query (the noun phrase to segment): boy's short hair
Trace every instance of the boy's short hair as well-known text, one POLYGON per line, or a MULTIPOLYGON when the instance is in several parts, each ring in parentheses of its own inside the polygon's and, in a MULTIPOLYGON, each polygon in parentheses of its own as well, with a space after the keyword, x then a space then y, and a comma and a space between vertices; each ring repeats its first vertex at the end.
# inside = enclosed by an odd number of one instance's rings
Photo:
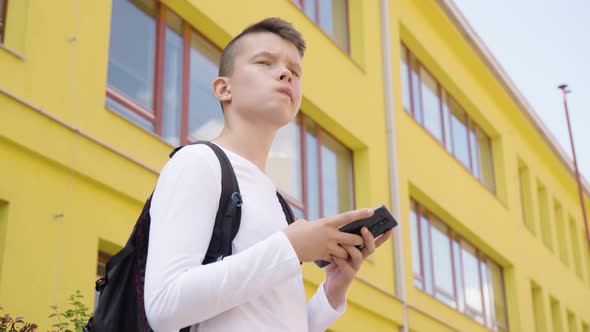
POLYGON ((293 44, 297 49, 300 56, 303 57, 306 47, 305 42, 300 32, 295 29, 291 23, 279 18, 268 18, 249 26, 238 35, 232 39, 224 49, 221 55, 219 70, 219 76, 223 76, 226 77, 232 74, 233 70, 234 60, 240 39, 248 34, 262 32, 270 32, 293 44))

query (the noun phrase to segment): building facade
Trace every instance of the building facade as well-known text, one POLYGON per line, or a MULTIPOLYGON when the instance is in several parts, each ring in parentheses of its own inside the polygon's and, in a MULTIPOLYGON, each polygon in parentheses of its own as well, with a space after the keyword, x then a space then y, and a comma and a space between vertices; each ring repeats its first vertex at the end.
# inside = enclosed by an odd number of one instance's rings
MULTIPOLYGON (((400 222, 394 237, 367 261, 350 288, 347 312, 330 328, 334 331, 583 331, 590 331, 590 253, 571 164, 514 85, 450 0, 254 0, 250 1, 170 0, 54 1, 0 0, 0 219, 0 304, 6 313, 22 316, 48 330, 50 305, 67 306, 67 296, 79 288, 87 304, 93 307, 95 278, 104 273, 104 263, 124 244, 173 147, 216 136, 223 125, 222 111, 209 91, 223 46, 249 24, 273 15, 291 21, 304 36, 309 47, 303 61, 303 100, 299 116, 279 132, 271 151, 266 170, 299 216, 311 220, 355 208, 387 204, 400 222)), ((304 282, 309 296, 324 278, 324 273, 312 264, 303 264, 304 282)), ((585 204, 590 205, 589 185, 585 183, 585 204)))

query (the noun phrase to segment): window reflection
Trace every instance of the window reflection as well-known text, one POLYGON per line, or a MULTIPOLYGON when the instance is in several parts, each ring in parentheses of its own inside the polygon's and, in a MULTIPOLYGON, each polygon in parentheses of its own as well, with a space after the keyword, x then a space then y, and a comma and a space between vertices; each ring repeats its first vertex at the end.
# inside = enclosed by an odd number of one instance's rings
POLYGON ((318 171, 319 167, 318 158, 317 126, 312 121, 306 118, 306 162, 307 176, 306 180, 307 184, 307 210, 308 220, 314 220, 320 218, 319 199, 319 176, 318 171))
POLYGON ((183 59, 182 20, 175 14, 171 11, 167 10, 166 18, 167 22, 165 48, 165 61, 162 124, 162 138, 175 147, 180 144, 181 107, 182 93, 182 73, 183 59))
MULTIPOLYGON (((153 89, 155 58, 155 18, 156 6, 153 0, 136 0, 134 1, 113 1, 111 25, 108 72, 108 85, 117 89, 150 111, 153 109, 153 89)), ((120 107, 116 111, 126 115, 130 110, 120 107)))
POLYGON ((300 118, 298 117, 287 125, 280 129, 277 133, 274 140, 267 160, 266 171, 276 185, 280 190, 299 202, 303 202, 302 191, 301 151, 300 144, 300 128, 299 124, 300 118))
POLYGON ((348 51, 348 29, 347 24, 348 20, 347 13, 347 0, 318 0, 319 18, 319 24, 324 32, 331 36, 342 50, 348 51))
POLYGON ((352 156, 349 150, 322 131, 320 135, 321 139, 321 156, 323 203, 323 215, 328 216, 338 214, 353 209, 352 196, 352 156))
POLYGON ((422 107, 424 119, 424 127, 432 133, 438 140, 442 142, 442 128, 440 106, 440 100, 438 94, 438 85, 435 79, 423 68, 420 68, 421 82, 422 107))
POLYGON ((469 315, 478 320, 483 320, 482 312, 483 314, 481 287, 478 266, 478 260, 475 253, 475 249, 468 244, 462 243, 462 259, 465 294, 466 310, 469 315))
POLYGON ((453 99, 449 98, 448 100, 449 104, 449 108, 451 112, 451 125, 452 139, 453 153, 462 164, 469 169, 470 165, 469 160, 469 151, 468 134, 465 113, 458 106, 453 99))
POLYGON ((436 289, 441 291, 445 301, 448 300, 452 301, 454 298, 453 276, 451 250, 450 240, 447 234, 447 227, 443 224, 432 218, 431 236, 432 240, 433 266, 436 289))
POLYGON ((406 47, 402 45, 401 50, 401 72, 402 94, 402 98, 403 106, 406 111, 411 113, 411 102, 410 79, 410 69, 408 60, 407 55, 407 51, 406 47))
POLYGON ((411 204, 410 220, 412 245, 412 257, 414 280, 415 285, 440 301, 460 311, 489 328, 501 331, 507 331, 506 305, 502 267, 486 257, 475 247, 459 237, 452 229, 418 203, 412 199, 411 204))
POLYGON ((191 38, 190 63, 189 117, 188 132, 190 140, 210 140, 218 136, 222 129, 224 124, 223 114, 218 100, 213 95, 211 88, 212 82, 217 77, 218 71, 218 65, 221 53, 198 34, 193 32, 191 38))

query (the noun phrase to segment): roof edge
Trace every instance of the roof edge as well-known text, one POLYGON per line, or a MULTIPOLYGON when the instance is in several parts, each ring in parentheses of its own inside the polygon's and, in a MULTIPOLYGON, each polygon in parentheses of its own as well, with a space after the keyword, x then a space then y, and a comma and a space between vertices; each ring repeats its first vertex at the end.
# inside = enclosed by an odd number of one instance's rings
MULTIPOLYGON (((575 182, 575 170, 572 162, 557 140, 544 124, 537 114, 533 111, 533 107, 529 103, 483 41, 476 32, 459 9, 452 0, 436 0, 440 6, 469 44, 512 98, 523 113, 532 124, 535 129, 548 144, 551 149, 573 177, 575 182)), ((586 195, 590 196, 590 185, 580 172, 581 182, 586 195)))

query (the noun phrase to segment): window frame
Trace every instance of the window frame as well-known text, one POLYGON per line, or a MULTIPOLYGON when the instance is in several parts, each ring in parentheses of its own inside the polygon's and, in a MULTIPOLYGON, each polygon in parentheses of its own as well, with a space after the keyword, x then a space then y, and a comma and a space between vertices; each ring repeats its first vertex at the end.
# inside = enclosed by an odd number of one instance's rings
POLYGON ((320 31, 329 38, 330 41, 349 56, 351 55, 350 39, 350 22, 349 15, 350 7, 349 0, 345 0, 345 6, 344 15, 345 21, 346 39, 344 47, 339 44, 332 35, 327 32, 322 28, 320 19, 319 10, 319 1, 327 1, 325 0, 291 0, 291 3, 295 5, 303 14, 306 17, 313 22, 320 31), (306 4, 313 1, 314 11, 315 17, 309 17, 305 12, 306 4))
POLYGON ((302 211, 305 219, 308 219, 310 214, 309 211, 308 174, 307 157, 307 125, 308 121, 312 122, 316 127, 317 131, 316 136, 317 147, 315 152, 317 160, 318 176, 318 211, 320 218, 324 217, 323 204, 323 192, 322 157, 321 150, 323 146, 321 136, 326 135, 350 151, 351 159, 350 169, 351 171, 351 199, 353 209, 355 205, 355 188, 354 181, 355 177, 354 166, 354 151, 349 148, 307 115, 300 111, 296 120, 299 127, 299 131, 301 163, 301 180, 302 200, 299 200, 278 188, 277 189, 289 204, 302 211))
POLYGON ((508 332, 509 328, 509 321, 507 305, 505 280, 503 267, 486 255, 476 246, 464 238, 443 221, 411 197, 410 206, 416 215, 418 237, 419 243, 418 247, 420 258, 419 257, 421 275, 416 275, 413 271, 413 278, 415 287, 430 295, 440 302, 454 309, 477 322, 491 329, 501 328, 508 332), (445 226, 450 246, 450 257, 451 265, 450 270, 452 274, 454 297, 450 297, 446 291, 438 288, 435 279, 432 235, 433 220, 445 226), (477 261, 477 275, 479 282, 479 292, 482 311, 467 304, 463 256, 461 251, 468 247, 477 261), (494 296, 494 286, 491 280, 491 267, 492 263, 500 270, 502 299, 504 314, 506 321, 505 326, 496 318, 494 296), (426 216, 428 230, 428 237, 430 253, 423 253, 424 247, 420 220, 422 216, 426 216), (423 254, 429 254, 432 273, 431 280, 426 280, 424 273, 425 268, 423 254), (454 307, 436 296, 441 294, 454 303, 454 307), (482 265, 487 264, 488 273, 484 275, 482 265), (454 259, 456 254, 455 244, 459 247, 458 259, 454 259), (426 282, 432 283, 431 291, 427 291, 426 282), (489 286, 486 293, 484 287, 486 280, 489 286), (421 281, 422 287, 416 285, 416 280, 421 281), (457 271, 461 271, 461 275, 457 275, 457 271))
POLYGON ((7 15, 8 1, 10 0, 3 0, 2 5, 4 5, 0 9, 0 44, 4 44, 4 41, 6 30, 7 15))
POLYGON ((403 108, 430 136, 442 145, 444 149, 448 152, 479 182, 493 194, 497 194, 496 171, 494 166, 493 149, 493 142, 491 138, 471 117, 457 101, 440 83, 433 74, 410 50, 404 43, 401 43, 402 50, 405 54, 407 73, 402 73, 402 75, 408 75, 408 86, 401 89, 409 89, 410 103, 410 109, 403 108), (437 85, 437 94, 439 107, 438 111, 440 115, 440 129, 441 137, 440 139, 429 130, 425 122, 424 101, 422 94, 422 81, 421 76, 422 70, 433 78, 437 85), (445 104, 451 102, 455 104, 463 114, 465 118, 465 125, 467 132, 468 165, 464 165, 463 163, 455 153, 455 144, 453 134, 453 128, 451 119, 453 111, 448 107, 448 112, 445 112, 445 104), (484 176, 484 172, 480 149, 478 143, 478 133, 487 139, 489 146, 489 150, 482 153, 489 153, 489 157, 490 179, 491 183, 486 183, 484 176), (474 158, 478 158, 477 163, 479 167, 477 171, 473 168, 475 163, 474 158), (479 152, 478 156, 474 156, 472 151, 475 147, 479 152), (447 142, 447 136, 451 141, 447 142), (448 127, 449 133, 446 132, 448 127), (417 101, 420 105, 416 105, 417 101))
MULTIPOLYGON (((153 130, 146 130, 153 133, 162 139, 163 114, 164 108, 165 57, 167 20, 166 18, 169 11, 178 16, 182 21, 182 33, 181 35, 183 48, 182 53, 183 58, 182 67, 181 103, 179 143, 182 145, 190 143, 194 141, 189 134, 190 70, 191 63, 190 58, 192 34, 196 34, 205 40, 208 44, 221 53, 222 51, 219 47, 208 38, 193 27, 181 16, 158 0, 153 0, 156 6, 155 27, 156 31, 155 36, 155 45, 154 78, 152 89, 153 93, 153 109, 149 109, 141 105, 132 98, 113 86, 111 86, 107 80, 106 93, 106 97, 112 99, 123 106, 128 110, 149 122, 153 125, 153 130)), ((106 106, 110 111, 119 115, 120 113, 106 106)), ((128 120, 128 121, 137 125, 134 121, 128 120)))

